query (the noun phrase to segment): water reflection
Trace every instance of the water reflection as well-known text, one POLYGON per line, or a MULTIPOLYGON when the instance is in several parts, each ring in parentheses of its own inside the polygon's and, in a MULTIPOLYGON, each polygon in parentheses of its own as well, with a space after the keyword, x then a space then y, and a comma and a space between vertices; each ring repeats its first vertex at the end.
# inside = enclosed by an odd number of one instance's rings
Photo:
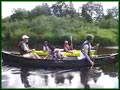
POLYGON ((21 68, 21 74, 20 72, 21 81, 24 85, 25 88, 31 87, 28 80, 28 76, 31 75, 29 73, 29 69, 21 68))
POLYGON ((48 75, 44 75, 45 83, 46 87, 48 84, 48 75))
POLYGON ((61 83, 64 84, 65 78, 63 74, 56 74, 55 77, 55 83, 57 84, 61 83))
POLYGON ((68 75, 67 80, 68 78, 70 85, 72 83, 73 75, 69 74, 68 75))
POLYGON ((118 72, 112 71, 106 72, 100 71, 102 72, 97 72, 88 68, 82 68, 78 70, 51 70, 37 69, 19 68, 7 67, 3 67, 2 70, 2 88, 118 88, 118 72))
POLYGON ((88 73, 90 69, 86 67, 85 67, 81 69, 80 72, 81 82, 84 86, 84 88, 90 88, 90 87, 88 83, 88 73))

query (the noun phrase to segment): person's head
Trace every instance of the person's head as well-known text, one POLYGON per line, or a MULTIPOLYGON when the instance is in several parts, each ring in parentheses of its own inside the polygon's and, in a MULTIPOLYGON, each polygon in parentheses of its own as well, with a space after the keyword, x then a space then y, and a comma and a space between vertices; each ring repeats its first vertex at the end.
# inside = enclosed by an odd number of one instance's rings
POLYGON ((68 44, 68 41, 65 41, 64 44, 68 44))
POLYGON ((94 35, 90 34, 87 34, 85 37, 86 40, 90 42, 92 42, 94 39, 94 35))
POLYGON ((59 53, 59 50, 55 50, 55 53, 59 53))
POLYGON ((22 37, 22 41, 23 39, 27 44, 29 37, 30 36, 24 35, 23 35, 22 37))
POLYGON ((45 40, 44 45, 48 45, 48 42, 46 41, 45 40))
POLYGON ((55 49, 55 47, 54 46, 50 46, 51 51, 54 51, 55 49))

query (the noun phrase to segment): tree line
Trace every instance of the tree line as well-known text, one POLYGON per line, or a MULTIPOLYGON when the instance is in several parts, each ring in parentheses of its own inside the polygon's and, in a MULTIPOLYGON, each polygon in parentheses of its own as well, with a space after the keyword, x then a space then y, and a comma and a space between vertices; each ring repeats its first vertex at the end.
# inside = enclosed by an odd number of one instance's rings
POLYGON ((73 38, 73 44, 76 46, 83 42, 85 34, 91 33, 91 34, 95 35, 95 42, 97 42, 101 44, 102 46, 106 46, 117 45, 118 39, 118 13, 118 7, 113 7, 109 9, 108 8, 105 15, 104 11, 103 13, 104 9, 101 3, 99 2, 89 2, 85 4, 83 4, 77 11, 74 7, 73 3, 71 2, 67 3, 63 2, 58 1, 60 2, 57 2, 50 7, 47 3, 43 3, 42 5, 37 6, 31 10, 29 11, 26 10, 21 8, 15 9, 13 10, 13 14, 10 16, 2 19, 2 40, 3 42, 7 42, 10 45, 16 45, 21 38, 22 35, 25 34, 29 35, 31 37, 30 40, 30 45, 39 44, 43 43, 44 40, 46 40, 57 45, 62 45, 65 39, 66 40, 70 40, 70 36, 74 37, 73 38))

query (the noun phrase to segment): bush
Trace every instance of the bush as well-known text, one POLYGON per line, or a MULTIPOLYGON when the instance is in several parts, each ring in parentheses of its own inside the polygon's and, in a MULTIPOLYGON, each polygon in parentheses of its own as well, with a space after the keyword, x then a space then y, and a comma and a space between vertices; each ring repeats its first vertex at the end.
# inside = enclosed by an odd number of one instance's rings
POLYGON ((101 21, 101 24, 99 26, 94 23, 86 23, 81 20, 82 19, 74 18, 70 18, 62 17, 50 16, 46 16, 40 15, 42 16, 35 17, 30 20, 32 21, 27 20, 27 19, 12 21, 2 20, 4 21, 2 24, 2 40, 5 41, 10 41, 9 44, 14 46, 21 38, 23 34, 29 35, 31 37, 30 40, 30 44, 33 45, 37 45, 41 44, 46 40, 53 44, 59 46, 57 45, 63 46, 65 40, 70 40, 70 36, 74 37, 73 38, 73 41, 74 47, 78 47, 79 44, 83 43, 85 35, 87 34, 91 34, 95 35, 95 39, 94 43, 100 43, 101 46, 107 46, 118 45, 118 29, 112 26, 110 27, 111 24, 107 25, 107 22, 109 21, 104 22, 105 25, 101 25, 103 24, 101 21), (105 27, 105 29, 102 28, 105 27), (110 29, 111 28, 113 29, 110 29))

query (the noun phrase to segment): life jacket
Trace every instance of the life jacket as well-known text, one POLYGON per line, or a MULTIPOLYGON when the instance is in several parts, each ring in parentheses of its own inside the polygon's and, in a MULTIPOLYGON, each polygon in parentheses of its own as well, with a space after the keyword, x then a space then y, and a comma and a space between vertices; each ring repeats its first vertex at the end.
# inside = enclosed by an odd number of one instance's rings
POLYGON ((19 50, 21 55, 26 54, 27 54, 27 51, 22 48, 22 45, 24 42, 29 49, 29 45, 23 41, 20 41, 18 45, 19 50))
POLYGON ((54 57, 54 51, 50 51, 50 55, 53 55, 54 57))
POLYGON ((51 59, 54 59, 55 55, 54 57, 55 52, 54 51, 50 51, 50 54, 49 52, 51 59))
POLYGON ((85 56, 85 52, 83 48, 85 46, 83 45, 88 45, 88 51, 87 55, 90 56, 90 50, 91 50, 89 42, 86 42, 86 41, 82 44, 81 51, 85 56))

